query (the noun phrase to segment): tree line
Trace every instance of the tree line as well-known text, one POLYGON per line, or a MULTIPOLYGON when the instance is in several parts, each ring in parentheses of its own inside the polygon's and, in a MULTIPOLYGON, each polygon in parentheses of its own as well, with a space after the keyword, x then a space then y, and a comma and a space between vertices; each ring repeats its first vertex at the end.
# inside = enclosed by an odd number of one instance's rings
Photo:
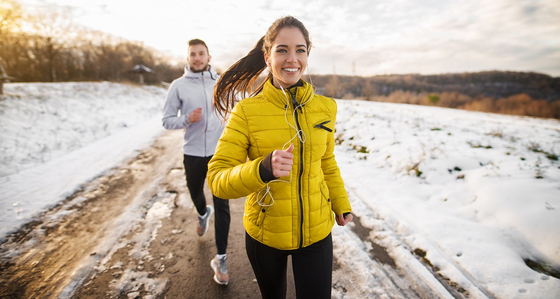
POLYGON ((130 71, 135 65, 142 64, 152 69, 155 73, 144 76, 144 82, 148 84, 155 84, 163 81, 168 82, 182 74, 184 64, 171 64, 172 59, 152 48, 146 46, 141 42, 127 40, 77 25, 72 19, 71 9, 65 7, 50 5, 46 5, 34 12, 24 10, 17 0, 2 0, 0 7, 0 57, 6 73, 17 82, 95 81, 138 82, 138 74, 130 71))
MULTIPOLYGON (((0 68, 16 82, 96 81, 139 82, 138 74, 129 71, 136 65, 142 64, 152 69, 154 73, 142 77, 145 84, 159 84, 163 82, 170 82, 181 75, 186 61, 177 61, 142 43, 119 38, 106 33, 79 26, 73 22, 71 11, 67 8, 48 4, 35 12, 25 11, 17 0, 1 0, 0 5, 0 68)), ((312 75, 310 79, 317 89, 317 93, 336 98, 359 99, 375 101, 428 105, 500 113, 534 116, 560 119, 560 79, 539 73, 490 71, 486 72, 432 75, 409 74, 405 75, 381 75, 369 77, 331 75, 312 75)))
POLYGON ((316 75, 312 76, 313 83, 318 87, 317 92, 330 97, 345 99, 359 99, 384 102, 389 102, 436 106, 499 113, 560 119, 560 78, 532 72, 485 71, 487 72, 432 75, 420 75, 416 74, 402 75, 383 75, 368 77, 329 75, 316 75))

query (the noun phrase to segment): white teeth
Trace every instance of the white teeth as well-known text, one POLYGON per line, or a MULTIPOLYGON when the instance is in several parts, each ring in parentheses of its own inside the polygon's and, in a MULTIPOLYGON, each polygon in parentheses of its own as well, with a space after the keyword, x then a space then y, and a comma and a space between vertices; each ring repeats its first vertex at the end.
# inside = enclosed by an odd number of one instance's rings
POLYGON ((283 70, 290 72, 294 72, 298 71, 298 68, 286 68, 283 70))

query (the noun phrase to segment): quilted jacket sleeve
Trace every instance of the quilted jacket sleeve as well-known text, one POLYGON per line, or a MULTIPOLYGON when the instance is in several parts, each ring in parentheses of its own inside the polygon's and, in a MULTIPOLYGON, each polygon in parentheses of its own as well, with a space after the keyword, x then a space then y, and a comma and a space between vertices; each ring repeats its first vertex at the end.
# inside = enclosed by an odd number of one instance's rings
MULTIPOLYGON (((340 170, 335 159, 334 150, 335 143, 334 136, 334 131, 328 134, 326 151, 321 160, 321 165, 332 203, 332 208, 336 215, 339 215, 347 212, 351 212, 351 205, 350 205, 344 183, 341 176, 340 170)), ((336 121, 336 102, 330 99, 334 112, 332 115, 333 123, 336 121)))
POLYGON ((229 120, 218 143, 215 153, 208 165, 208 183, 213 194, 218 197, 224 199, 232 199, 246 196, 261 189, 266 185, 262 180, 259 173, 259 166, 263 158, 258 158, 251 161, 247 160, 250 143, 251 139, 241 102, 234 107, 229 120))

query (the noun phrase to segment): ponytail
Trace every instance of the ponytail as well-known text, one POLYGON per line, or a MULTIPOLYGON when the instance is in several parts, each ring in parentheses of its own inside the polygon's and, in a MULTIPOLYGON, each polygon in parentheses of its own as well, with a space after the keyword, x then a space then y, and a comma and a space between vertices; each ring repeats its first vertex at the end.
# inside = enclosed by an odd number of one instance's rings
MULTIPOLYGON (((231 111, 238 100, 238 94, 244 97, 248 95, 253 96, 262 91, 265 81, 253 91, 254 83, 267 66, 264 57, 263 47, 264 39, 264 35, 257 43, 253 49, 244 57, 239 60, 225 71, 220 77, 215 87, 213 96, 214 100, 213 103, 215 108, 219 115, 225 118, 231 111)), ((269 74, 269 78, 273 75, 269 74)))

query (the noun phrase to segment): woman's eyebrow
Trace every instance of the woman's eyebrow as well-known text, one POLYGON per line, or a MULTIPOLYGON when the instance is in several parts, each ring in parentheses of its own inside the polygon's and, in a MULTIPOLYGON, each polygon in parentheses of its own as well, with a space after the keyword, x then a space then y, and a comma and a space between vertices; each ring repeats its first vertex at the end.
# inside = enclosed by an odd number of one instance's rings
MULTIPOLYGON (((276 46, 277 48, 282 47, 286 47, 287 49, 288 45, 285 45, 281 44, 276 46)), ((302 47, 306 48, 306 45, 302 44, 298 45, 295 46, 297 47, 302 47)))

